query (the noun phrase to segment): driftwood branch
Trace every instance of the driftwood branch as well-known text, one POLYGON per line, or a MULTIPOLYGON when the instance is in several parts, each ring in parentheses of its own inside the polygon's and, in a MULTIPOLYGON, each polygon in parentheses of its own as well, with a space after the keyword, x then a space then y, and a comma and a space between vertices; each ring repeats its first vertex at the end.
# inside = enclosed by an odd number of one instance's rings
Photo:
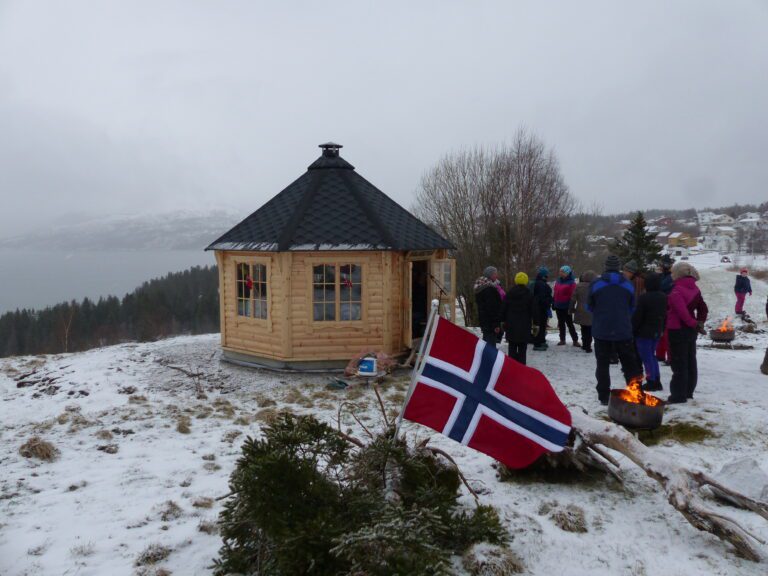
POLYGON ((719 495, 737 507, 755 512, 768 520, 768 504, 757 501, 722 485, 702 472, 683 467, 667 459, 645 446, 624 428, 608 422, 596 420, 577 410, 572 410, 573 428, 577 438, 597 454, 608 459, 604 447, 622 454, 647 473, 649 477, 657 481, 665 491, 668 502, 683 515, 690 524, 700 530, 708 532, 729 543, 744 557, 755 562, 765 561, 768 557, 758 544, 765 544, 762 540, 749 532, 736 521, 715 511, 707 505, 702 496, 706 493, 702 488, 709 488, 715 495, 719 495))

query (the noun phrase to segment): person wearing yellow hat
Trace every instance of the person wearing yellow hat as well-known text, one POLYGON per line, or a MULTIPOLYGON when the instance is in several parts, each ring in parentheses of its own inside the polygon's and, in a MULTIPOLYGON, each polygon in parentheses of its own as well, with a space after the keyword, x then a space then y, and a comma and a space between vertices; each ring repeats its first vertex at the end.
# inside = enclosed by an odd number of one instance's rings
POLYGON ((519 271, 514 278, 515 284, 507 292, 502 314, 502 319, 508 345, 508 355, 513 359, 525 365, 527 346, 531 339, 532 323, 534 312, 534 303, 533 296, 528 287, 528 274, 519 271))

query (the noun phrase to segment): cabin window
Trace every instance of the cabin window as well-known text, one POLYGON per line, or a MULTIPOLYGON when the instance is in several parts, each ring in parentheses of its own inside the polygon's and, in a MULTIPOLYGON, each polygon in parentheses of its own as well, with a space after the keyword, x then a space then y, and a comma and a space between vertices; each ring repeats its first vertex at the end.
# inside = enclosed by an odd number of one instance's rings
POLYGON ((237 294, 237 312, 238 316, 261 319, 267 319, 267 266, 263 264, 238 263, 236 280, 237 294))
POLYGON ((362 267, 358 264, 321 264, 313 266, 313 320, 318 321, 358 321, 362 319, 362 267))

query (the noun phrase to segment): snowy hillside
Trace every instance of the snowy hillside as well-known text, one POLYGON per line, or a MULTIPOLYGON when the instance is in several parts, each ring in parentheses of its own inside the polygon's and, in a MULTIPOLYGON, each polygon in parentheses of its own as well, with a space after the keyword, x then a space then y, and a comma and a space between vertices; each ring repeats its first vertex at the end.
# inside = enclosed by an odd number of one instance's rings
POLYGON ((77 251, 84 250, 201 250, 239 221, 243 216, 220 210, 202 212, 179 210, 172 212, 154 214, 120 215, 88 219, 75 223, 61 223, 51 226, 40 226, 30 233, 7 238, 0 238, 0 249, 32 249, 77 251))
MULTIPOLYGON (((257 435, 261 424, 282 407, 333 421, 340 401, 354 400, 364 423, 375 426, 379 419, 372 391, 362 386, 330 391, 325 376, 273 374, 220 363, 217 336, 180 337, 156 343, 123 345, 77 354, 0 360, 0 574, 12 576, 65 574, 92 575, 157 574, 160 567, 175 575, 207 574, 221 542, 214 523, 221 504, 215 499, 228 493, 227 482, 245 435, 257 435), (50 442, 61 452, 52 463, 23 457, 18 449, 35 434, 50 442), (154 553, 157 563, 148 565, 146 551, 154 553)), ((528 574, 635 576, 764 575, 767 568, 736 557, 720 540, 695 530, 666 502, 656 483, 624 460, 625 487, 601 482, 550 484, 499 481, 489 458, 434 434, 432 442, 454 456, 485 503, 496 505, 514 537, 510 546, 525 562, 528 574), (584 511, 586 533, 563 531, 553 519, 553 512, 572 504, 584 511)), ((668 407, 664 423, 693 423, 710 430, 711 437, 697 441, 664 440, 652 448, 679 462, 716 474, 724 463, 750 456, 768 473, 768 378, 758 371, 768 340, 768 334, 739 334, 738 343, 755 347, 747 350, 711 349, 708 340, 699 340, 700 382, 694 402, 668 407)), ((546 352, 529 354, 530 364, 544 371, 567 406, 582 407, 597 418, 607 415, 597 402, 594 387, 594 358, 573 347, 552 347, 546 352)), ((732 276, 714 255, 691 259, 702 270, 702 289, 715 325, 733 309, 732 276)), ((410 376, 403 370, 381 385, 390 412, 398 410, 410 376)), ((758 281, 747 308, 763 330, 768 329, 763 311, 768 285, 758 281)), ((736 510, 722 510, 768 541, 768 522, 736 510)), ((406 422, 404 431, 423 438, 431 431, 406 422)), ((662 380, 668 393, 669 368, 662 367, 662 380)), ((612 368, 615 386, 620 380, 618 368, 612 368)), ((351 419, 343 425, 359 432, 351 419)))

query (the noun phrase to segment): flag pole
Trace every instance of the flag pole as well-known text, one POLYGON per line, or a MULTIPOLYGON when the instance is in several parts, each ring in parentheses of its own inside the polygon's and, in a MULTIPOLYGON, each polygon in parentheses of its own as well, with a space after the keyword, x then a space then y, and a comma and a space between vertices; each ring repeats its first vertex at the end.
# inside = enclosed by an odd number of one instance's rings
POLYGON ((439 301, 435 298, 431 303, 431 308, 424 334, 421 341, 417 358, 413 369, 411 381, 406 396, 396 420, 394 438, 397 439, 402 422, 405 407, 410 399, 414 389, 418 375, 421 373, 425 361, 424 356, 428 341, 431 339, 434 327, 438 317, 439 301))

